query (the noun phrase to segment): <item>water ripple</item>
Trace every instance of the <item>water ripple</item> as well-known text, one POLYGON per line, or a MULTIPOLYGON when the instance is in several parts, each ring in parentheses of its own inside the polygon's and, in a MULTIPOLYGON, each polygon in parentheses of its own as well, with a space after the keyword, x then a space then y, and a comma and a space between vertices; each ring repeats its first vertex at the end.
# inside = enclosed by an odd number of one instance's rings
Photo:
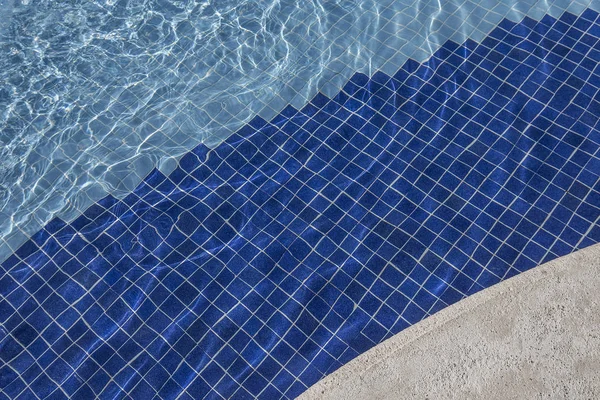
POLYGON ((336 93, 353 72, 372 74, 379 69, 392 75, 409 57, 422 62, 446 40, 480 39, 505 17, 517 22, 526 14, 538 19, 548 12, 560 15, 565 8, 576 14, 587 7, 600 5, 600 0, 555 0, 552 4, 537 0, 501 0, 490 2, 422 0, 215 0, 211 1, 135 0, 104 1, 0 0, 0 213, 0 261, 6 258, 23 240, 55 216, 69 220, 108 193, 120 198, 132 190, 155 165, 168 174, 177 158, 202 141, 212 148, 255 115, 270 119, 286 105, 302 106, 319 90, 328 96, 336 93))
POLYGON ((294 76, 307 76, 306 92, 314 91, 320 71, 328 62, 329 52, 318 48, 330 26, 331 7, 352 10, 355 2, 281 1, 276 0, 214 1, 123 0, 119 1, 34 1, 2 4, 2 9, 13 14, 0 29, 0 204, 4 217, 0 223, 0 234, 5 235, 17 226, 27 224, 33 218, 42 224, 60 210, 78 209, 79 193, 86 188, 96 188, 98 192, 126 193, 161 157, 180 154, 211 135, 224 135, 220 127, 235 126, 258 110, 248 108, 253 99, 260 98, 267 104, 282 91, 294 76))

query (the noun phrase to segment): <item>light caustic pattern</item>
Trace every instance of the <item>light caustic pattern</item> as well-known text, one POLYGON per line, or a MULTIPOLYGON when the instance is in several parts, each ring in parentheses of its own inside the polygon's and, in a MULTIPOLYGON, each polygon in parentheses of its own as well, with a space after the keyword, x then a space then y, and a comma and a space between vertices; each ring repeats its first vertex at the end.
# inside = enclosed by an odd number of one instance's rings
POLYGON ((83 211, 89 204, 89 199, 107 191, 116 195, 132 190, 162 157, 179 155, 198 144, 211 133, 222 136, 236 129, 265 103, 251 101, 256 98, 267 101, 282 92, 293 76, 303 76, 308 90, 327 57, 325 33, 336 8, 354 7, 351 1, 327 4, 259 1, 177 2, 154 1, 80 2, 33 1, 29 4, 11 7, 13 16, 1 31, 0 84, 0 204, 2 212, 1 234, 7 235, 14 227, 47 222, 56 212, 83 211), (310 43, 314 51, 307 52, 310 43))
POLYGON ((156 165, 166 175, 173 170, 178 158, 202 141, 213 148, 257 114, 269 121, 288 104, 301 109, 319 90, 331 98, 355 72, 374 74, 378 69, 392 76, 408 58, 424 61, 449 38, 460 44, 468 38, 479 41, 505 17, 518 22, 526 15, 538 19, 547 13, 557 18, 565 9, 580 14, 590 1, 486 1, 389 0, 367 1, 200 1, 78 1, 70 2, 1 0, 2 18, 0 22, 0 234, 0 261, 5 259, 29 237, 55 216, 70 221, 107 193, 120 198, 130 192, 156 165))

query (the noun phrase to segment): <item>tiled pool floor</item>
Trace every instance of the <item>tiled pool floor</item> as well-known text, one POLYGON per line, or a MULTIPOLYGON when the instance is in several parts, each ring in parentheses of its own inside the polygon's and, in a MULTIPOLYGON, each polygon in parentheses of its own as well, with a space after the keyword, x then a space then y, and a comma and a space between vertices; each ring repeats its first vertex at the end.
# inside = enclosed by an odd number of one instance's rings
POLYGON ((289 105, 269 122, 258 116, 214 149, 201 144, 183 157, 168 176, 154 169, 133 192, 120 201, 108 195, 69 224, 55 218, 3 263, 0 284, 1 345, 1 398, 142 398, 266 398, 295 397, 320 378, 385 339, 462 298, 551 259, 600 241, 599 89, 600 25, 597 12, 588 9, 579 16, 570 13, 515 23, 505 19, 479 44, 469 39, 461 45, 448 41, 423 64, 410 59, 392 76, 379 71, 372 76, 357 73, 331 99, 320 93, 299 110, 289 105))

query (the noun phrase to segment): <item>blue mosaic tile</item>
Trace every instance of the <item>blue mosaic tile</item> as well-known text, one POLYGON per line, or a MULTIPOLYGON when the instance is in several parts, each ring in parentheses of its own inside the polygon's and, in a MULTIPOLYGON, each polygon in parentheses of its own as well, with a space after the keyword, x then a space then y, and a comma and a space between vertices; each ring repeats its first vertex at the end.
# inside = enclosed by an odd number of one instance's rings
POLYGON ((447 43, 425 63, 409 61, 395 74, 355 75, 333 99, 320 94, 301 110, 289 106, 269 122, 258 117, 213 150, 201 145, 187 154, 168 177, 155 170, 130 195, 119 201, 108 195, 70 224, 55 219, 2 263, 0 278, 0 389, 0 398, 291 398, 369 348, 458 300, 540 264, 600 241, 600 108, 599 97, 600 26, 597 13, 588 9, 579 18, 566 12, 558 19, 547 16, 538 22, 527 18, 517 25, 505 19, 483 42, 447 43))

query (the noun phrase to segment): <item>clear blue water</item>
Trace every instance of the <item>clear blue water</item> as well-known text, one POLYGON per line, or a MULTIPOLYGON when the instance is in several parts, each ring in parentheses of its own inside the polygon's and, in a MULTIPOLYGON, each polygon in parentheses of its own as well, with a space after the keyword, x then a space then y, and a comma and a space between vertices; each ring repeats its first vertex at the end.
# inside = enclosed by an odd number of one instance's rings
POLYGON ((0 29, 0 208, 4 216, 0 233, 6 236, 16 224, 26 224, 33 214, 39 221, 46 221, 56 212, 71 208, 81 211, 90 204, 76 196, 91 186, 97 191, 130 191, 161 159, 181 154, 210 136, 217 142, 228 135, 257 110, 249 106, 256 97, 267 103, 284 91, 291 78, 302 75, 305 86, 295 90, 313 91, 328 57, 326 34, 332 23, 329 16, 342 15, 357 9, 355 1, 330 2, 260 1, 63 1, 3 2, 3 17, 0 29))
POLYGON ((423 62, 449 38, 460 44, 466 39, 480 40, 505 17, 517 22, 526 15, 538 19, 547 13, 557 17, 566 9, 577 14, 589 5, 589 1, 472 1, 353 0, 300 2, 291 0, 273 1, 41 1, 3 0, 0 24, 0 249, 0 259, 5 259, 32 234, 55 216, 71 220, 108 193, 120 198, 128 194, 156 165, 165 174, 173 170, 179 157, 201 142, 213 148, 256 115, 269 120, 289 104, 300 109, 319 91, 332 97, 355 72, 372 75, 379 70, 392 75, 410 58, 423 62))

